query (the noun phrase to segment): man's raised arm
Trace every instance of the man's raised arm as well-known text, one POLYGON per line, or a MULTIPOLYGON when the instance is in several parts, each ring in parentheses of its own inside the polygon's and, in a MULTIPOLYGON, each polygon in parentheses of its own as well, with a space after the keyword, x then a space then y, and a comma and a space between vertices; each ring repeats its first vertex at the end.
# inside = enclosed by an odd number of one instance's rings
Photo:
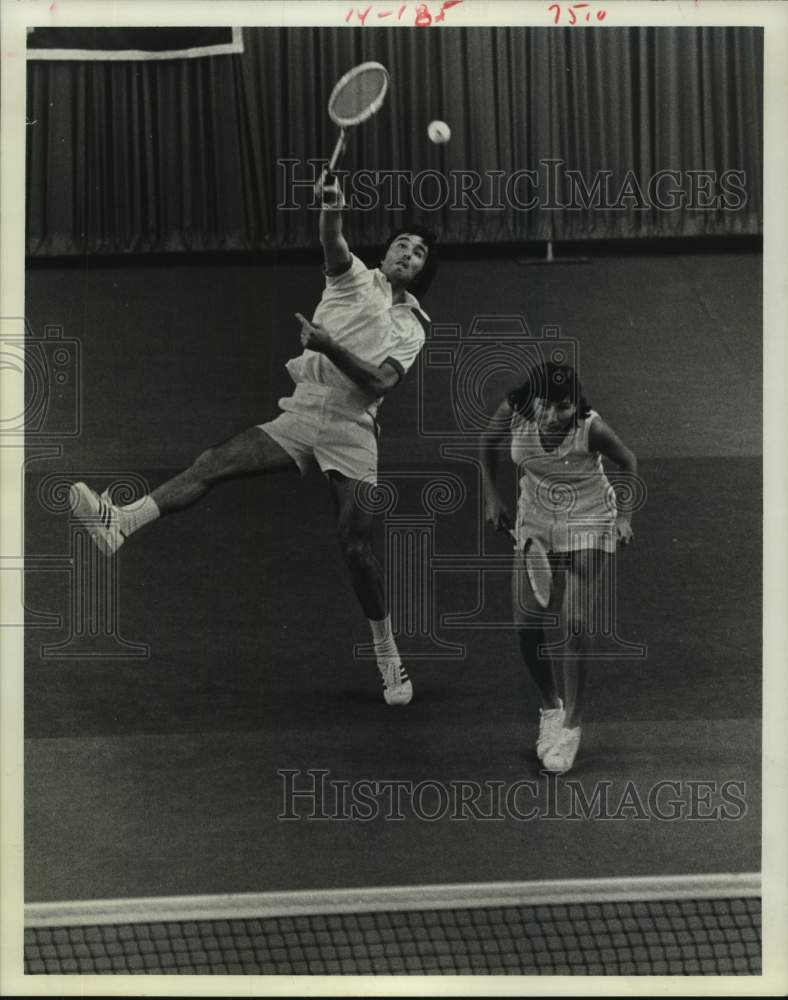
POLYGON ((324 173, 318 184, 318 193, 321 198, 321 208, 319 224, 319 237, 324 253, 325 272, 329 275, 340 274, 350 266, 351 253, 342 231, 342 212, 344 205, 344 199, 336 175, 324 173))

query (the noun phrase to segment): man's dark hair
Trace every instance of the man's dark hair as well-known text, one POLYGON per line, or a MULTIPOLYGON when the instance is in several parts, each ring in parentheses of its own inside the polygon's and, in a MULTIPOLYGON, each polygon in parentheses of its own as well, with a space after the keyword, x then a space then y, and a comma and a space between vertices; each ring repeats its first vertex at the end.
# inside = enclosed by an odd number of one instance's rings
POLYGON ((533 418, 533 403, 537 398, 552 402, 561 402, 568 398, 576 406, 575 421, 588 417, 591 409, 575 370, 571 365, 551 362, 543 362, 531 368, 524 383, 509 393, 508 400, 513 410, 519 413, 529 420, 533 418))
POLYGON ((384 247, 383 256, 387 253, 390 246, 398 237, 404 234, 409 234, 421 237, 427 248, 428 252, 423 268, 407 289, 417 298, 421 299, 427 292, 438 270, 437 238, 436 234, 427 228, 416 223, 404 224, 391 234, 384 247))

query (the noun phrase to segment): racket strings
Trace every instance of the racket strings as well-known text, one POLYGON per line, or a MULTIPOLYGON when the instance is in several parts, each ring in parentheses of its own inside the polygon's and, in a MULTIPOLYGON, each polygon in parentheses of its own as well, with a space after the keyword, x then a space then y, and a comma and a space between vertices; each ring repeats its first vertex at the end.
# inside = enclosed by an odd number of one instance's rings
POLYGON ((329 106, 329 113, 334 120, 340 123, 353 124, 373 113, 385 94, 388 82, 388 76, 382 68, 373 67, 356 73, 349 78, 332 94, 329 106))
POLYGON ((532 538, 526 543, 525 554, 526 567, 533 593, 538 603, 545 608, 549 605, 552 592, 552 569, 549 556, 544 546, 539 542, 532 538))

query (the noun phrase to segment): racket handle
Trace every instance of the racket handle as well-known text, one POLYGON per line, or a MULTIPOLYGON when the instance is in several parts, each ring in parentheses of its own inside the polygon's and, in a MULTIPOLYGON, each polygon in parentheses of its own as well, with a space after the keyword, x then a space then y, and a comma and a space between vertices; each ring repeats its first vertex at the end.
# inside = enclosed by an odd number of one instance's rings
POLYGON ((346 130, 342 129, 327 167, 327 173, 331 173, 334 169, 345 149, 346 145, 346 130))

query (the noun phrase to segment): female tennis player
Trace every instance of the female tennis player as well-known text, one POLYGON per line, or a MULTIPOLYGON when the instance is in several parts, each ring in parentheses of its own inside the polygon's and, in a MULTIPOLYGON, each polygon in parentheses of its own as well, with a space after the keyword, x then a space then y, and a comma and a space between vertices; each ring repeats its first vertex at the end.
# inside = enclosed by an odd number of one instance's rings
POLYGON ((370 269, 351 252, 343 234, 341 191, 334 177, 328 175, 318 184, 322 202, 318 232, 324 253, 325 291, 311 321, 298 313, 302 353, 286 364, 294 385, 294 394, 279 401, 282 412, 276 419, 248 429, 200 454, 189 468, 131 505, 117 506, 82 483, 72 485, 72 508, 104 555, 113 555, 128 536, 154 520, 192 506, 223 480, 289 470, 304 473, 315 463, 327 478, 333 496, 340 545, 356 595, 370 624, 377 663, 383 682, 385 701, 392 706, 406 704, 412 699, 412 684, 401 662, 386 609, 382 569, 370 545, 374 505, 369 495, 376 482, 378 452, 376 414, 382 398, 397 385, 417 356, 425 340, 423 325, 428 321, 412 291, 425 293, 438 269, 433 233, 411 224, 391 236, 379 268, 370 269))
POLYGON ((630 514, 617 509, 615 493, 603 470, 602 457, 612 460, 625 474, 636 475, 637 458, 589 405, 573 367, 549 362, 534 366, 523 383, 499 405, 482 439, 482 457, 486 520, 497 529, 511 532, 516 540, 513 573, 513 609, 522 656, 542 698, 536 753, 546 771, 561 774, 571 769, 579 746, 589 644, 601 618, 610 610, 611 565, 617 545, 626 546, 633 538, 630 514), (518 471, 519 495, 515 524, 496 486, 497 453, 506 440, 518 471), (545 623, 557 614, 561 630, 563 659, 563 701, 559 694, 551 656, 546 644, 545 623), (538 595, 546 569, 548 582, 546 599, 538 595), (547 553, 542 567, 533 551, 547 553))

